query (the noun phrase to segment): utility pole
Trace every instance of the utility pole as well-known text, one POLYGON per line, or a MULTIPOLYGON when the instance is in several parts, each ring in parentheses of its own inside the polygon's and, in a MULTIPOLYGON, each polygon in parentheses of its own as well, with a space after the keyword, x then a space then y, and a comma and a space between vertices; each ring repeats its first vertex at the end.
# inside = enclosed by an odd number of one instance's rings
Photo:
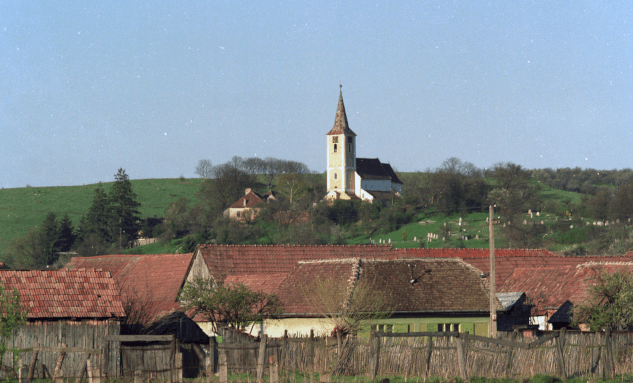
POLYGON ((490 259, 490 329, 489 333, 491 338, 496 338, 497 332, 496 297, 495 259, 494 244, 494 213, 493 206, 489 205, 489 237, 490 259))

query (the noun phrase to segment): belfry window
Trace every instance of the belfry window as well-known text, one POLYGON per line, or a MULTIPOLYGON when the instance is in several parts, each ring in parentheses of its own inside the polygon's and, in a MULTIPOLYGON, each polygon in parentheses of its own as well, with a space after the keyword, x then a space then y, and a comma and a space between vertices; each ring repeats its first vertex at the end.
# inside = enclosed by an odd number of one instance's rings
POLYGON ((337 144, 335 143, 333 147, 333 152, 336 153, 337 153, 337 144))
POLYGON ((337 180, 337 174, 335 171, 334 175, 334 179, 337 180))

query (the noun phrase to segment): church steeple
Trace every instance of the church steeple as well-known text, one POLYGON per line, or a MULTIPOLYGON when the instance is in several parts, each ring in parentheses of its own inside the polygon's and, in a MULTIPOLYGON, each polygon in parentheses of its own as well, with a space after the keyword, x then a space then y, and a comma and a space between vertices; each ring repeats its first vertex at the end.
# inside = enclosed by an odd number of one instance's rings
POLYGON ((344 105, 342 93, 342 88, 340 91, 338 104, 336 113, 335 122, 333 128, 326 135, 350 135, 357 136, 349 127, 344 105))
POLYGON ((355 194, 356 185, 355 180, 356 158, 356 134, 349 127, 346 114, 341 90, 339 96, 339 100, 337 108, 334 126, 326 135, 327 157, 327 187, 328 191, 340 196, 341 194, 350 196, 355 194))

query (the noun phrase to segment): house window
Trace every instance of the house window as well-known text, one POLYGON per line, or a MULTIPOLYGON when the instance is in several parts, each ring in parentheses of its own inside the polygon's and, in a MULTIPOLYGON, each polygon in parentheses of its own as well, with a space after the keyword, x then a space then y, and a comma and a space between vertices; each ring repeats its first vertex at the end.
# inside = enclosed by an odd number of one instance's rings
POLYGON ((237 217, 239 218, 241 214, 241 212, 239 211, 237 211, 236 214, 237 217))
POLYGON ((335 143, 333 148, 333 152, 336 153, 337 153, 337 144, 335 143))
POLYGON ((393 332, 393 325, 391 324, 386 324, 384 325, 376 325, 376 331, 379 332, 389 332, 389 333, 393 332))
POLYGON ((455 332, 459 332, 460 326, 461 325, 456 323, 450 324, 452 323, 447 323, 445 324, 438 324, 438 331, 441 332, 448 332, 452 331, 455 332))

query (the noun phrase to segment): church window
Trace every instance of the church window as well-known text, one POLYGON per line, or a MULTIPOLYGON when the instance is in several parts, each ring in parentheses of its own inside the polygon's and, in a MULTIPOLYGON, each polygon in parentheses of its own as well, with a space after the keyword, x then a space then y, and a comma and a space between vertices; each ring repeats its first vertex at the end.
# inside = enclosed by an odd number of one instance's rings
POLYGON ((337 153, 337 145, 335 142, 333 149, 334 153, 337 153))
POLYGON ((337 178, 337 174, 335 171, 334 176, 335 181, 337 178))
POLYGON ((332 138, 332 142, 334 143, 338 143, 338 136, 333 136, 332 138))

